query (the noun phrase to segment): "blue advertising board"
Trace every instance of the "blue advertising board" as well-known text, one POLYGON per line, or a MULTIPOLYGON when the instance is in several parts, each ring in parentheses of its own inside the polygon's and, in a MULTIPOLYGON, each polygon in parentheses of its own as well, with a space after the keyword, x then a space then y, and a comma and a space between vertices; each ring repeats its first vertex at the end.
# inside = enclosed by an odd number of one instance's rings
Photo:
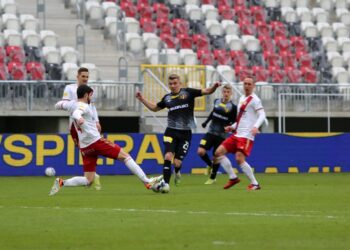
MULTIPOLYGON (((277 134, 258 134, 251 155, 247 160, 256 172, 284 173, 293 172, 350 172, 350 158, 348 154, 350 150, 350 134, 341 134, 323 137, 306 137, 277 134)), ((0 176, 37 176, 44 175, 44 169, 49 166, 55 168, 58 175, 82 175, 82 161, 78 150, 68 134, 1 134, 0 139, 0 176)), ((162 134, 105 134, 107 139, 118 144, 126 150, 144 170, 148 174, 162 173, 163 151, 162 134)), ((204 134, 193 134, 189 153, 183 163, 182 173, 191 173, 195 169, 207 167, 197 154, 197 147, 204 134)), ((101 157, 98 161, 97 172, 102 175, 125 174, 131 174, 122 162, 101 157)), ((232 155, 228 157, 232 160, 234 167, 239 171, 232 155)))

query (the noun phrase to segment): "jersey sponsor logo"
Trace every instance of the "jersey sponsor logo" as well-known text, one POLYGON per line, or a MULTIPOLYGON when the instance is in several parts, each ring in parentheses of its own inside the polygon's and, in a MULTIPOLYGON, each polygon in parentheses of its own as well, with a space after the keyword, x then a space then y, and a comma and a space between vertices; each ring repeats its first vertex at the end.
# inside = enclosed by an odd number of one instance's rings
POLYGON ((184 104, 182 105, 178 105, 170 108, 169 111, 172 111, 180 109, 188 108, 189 106, 189 104, 184 104))
POLYGON ((165 142, 172 143, 173 139, 172 137, 167 136, 163 136, 163 141, 165 142))
POLYGON ((223 116, 215 112, 213 112, 213 116, 214 116, 221 119, 226 120, 228 120, 228 117, 223 116))
POLYGON ((227 113, 230 111, 229 108, 227 108, 226 104, 222 103, 220 103, 219 106, 223 108, 226 114, 227 113))

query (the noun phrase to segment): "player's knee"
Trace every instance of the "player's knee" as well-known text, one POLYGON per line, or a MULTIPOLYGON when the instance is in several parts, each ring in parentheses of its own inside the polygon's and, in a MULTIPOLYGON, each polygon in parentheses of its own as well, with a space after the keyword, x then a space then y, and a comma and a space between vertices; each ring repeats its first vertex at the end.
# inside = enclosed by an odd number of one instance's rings
POLYGON ((180 168, 182 164, 182 161, 177 159, 174 159, 174 167, 176 168, 180 168))
POLYGON ((123 161, 131 156, 123 150, 121 149, 118 155, 118 160, 123 161))
POLYGON ((241 152, 238 151, 236 154, 236 158, 235 156, 237 164, 240 165, 243 163, 244 163, 245 159, 245 155, 241 152))
POLYGON ((167 152, 164 157, 165 160, 173 161, 172 160, 174 156, 173 153, 169 152, 167 152))
POLYGON ((197 151, 197 154, 200 156, 204 156, 206 152, 205 149, 204 149, 200 147, 199 147, 197 151))

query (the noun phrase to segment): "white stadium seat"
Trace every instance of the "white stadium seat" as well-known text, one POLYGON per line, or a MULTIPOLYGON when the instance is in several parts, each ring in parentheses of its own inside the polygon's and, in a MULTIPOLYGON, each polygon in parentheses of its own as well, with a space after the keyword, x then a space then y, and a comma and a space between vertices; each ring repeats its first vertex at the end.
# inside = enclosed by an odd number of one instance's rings
POLYGON ((61 46, 63 47, 60 47, 60 51, 61 57, 63 61, 69 63, 73 63, 77 64, 79 60, 79 54, 74 48, 65 46, 61 46))
POLYGON ((38 20, 31 15, 23 14, 25 15, 20 15, 20 23, 23 29, 27 30, 31 30, 38 31, 39 24, 38 20))
POLYGON ((230 50, 243 50, 243 43, 242 41, 238 36, 234 35, 226 35, 225 38, 226 43, 229 47, 230 50))
POLYGON ((130 17, 126 17, 125 19, 126 31, 128 33, 139 33, 140 29, 140 25, 138 20, 134 18, 130 17))
POLYGON ((162 49, 160 54, 161 58, 162 56, 166 58, 166 63, 170 65, 179 65, 180 63, 180 56, 178 52, 174 49, 162 49))
POLYGON ((223 28, 220 23, 216 20, 206 20, 205 23, 205 25, 208 31, 211 36, 219 36, 223 35, 223 28))
POLYGON ((54 31, 50 30, 42 30, 40 31, 40 35, 43 45, 43 46, 52 47, 56 47, 58 44, 58 37, 55 33, 54 31))
POLYGON ((240 30, 238 24, 237 24, 232 20, 222 20, 221 23, 221 25, 223 29, 224 30, 226 35, 238 35, 240 30))
POLYGON ((1 6, 4 13, 11 14, 15 14, 16 16, 17 12, 17 6, 15 2, 15 0, 1 0, 1 6))
POLYGON ((333 29, 329 24, 329 23, 318 22, 317 25, 316 25, 319 32, 322 38, 323 37, 333 37, 333 29))
POLYGON ((66 79, 69 80, 76 80, 76 77, 78 68, 77 64, 73 63, 63 63, 62 68, 63 73, 66 79))
POLYGON ((7 45, 12 46, 21 46, 23 45, 22 36, 17 30, 7 29, 5 29, 3 33, 4 33, 4 36, 7 43, 7 45))
POLYGON ((117 13, 120 11, 120 7, 115 4, 117 3, 111 2, 102 2, 102 6, 105 16, 110 17, 117 17, 117 13))
POLYGON ((146 49, 145 51, 145 55, 150 64, 154 65, 159 64, 159 50, 157 49, 146 49))
POLYGON ((222 80, 224 83, 228 81, 230 82, 234 82, 236 80, 235 77, 235 72, 230 66, 226 65, 218 65, 216 69, 217 69, 218 73, 224 76, 224 78, 222 78, 222 80))
POLYGON ((34 47, 39 47, 41 42, 40 36, 33 30, 23 30, 22 33, 22 37, 24 42, 27 46, 34 47))
POLYGON ((161 40, 156 34, 152 33, 143 33, 142 36, 143 42, 146 48, 152 48, 156 49, 160 48, 161 42, 161 40))
POLYGON ((128 45, 128 49, 132 52, 136 53, 141 51, 144 47, 143 41, 141 36, 139 34, 135 33, 126 33, 126 41, 128 45))
POLYGON ((322 41, 323 45, 325 48, 327 52, 337 52, 338 50, 338 44, 336 40, 332 37, 325 37, 321 39, 323 40, 322 41))
POLYGON ((20 31, 20 22, 17 16, 13 14, 11 14, 5 13, 7 14, 3 14, 2 17, 3 27, 4 25, 5 29, 10 29, 20 31))
POLYGON ((58 64, 60 64, 62 60, 61 59, 61 54, 59 50, 55 47, 43 47, 42 49, 43 55, 47 63, 58 64))
POLYGON ((343 67, 344 65, 344 58, 337 52, 328 52, 327 55, 328 59, 332 66, 333 67, 343 67))
POLYGON ((218 10, 214 5, 204 4, 201 7, 202 12, 204 15, 205 19, 210 20, 217 20, 219 15, 218 14, 218 10))
POLYGON ((201 8, 196 5, 191 4, 187 4, 185 7, 186 12, 189 18, 190 19, 194 21, 198 21, 202 20, 203 16, 201 9, 201 8))
POLYGON ((329 13, 323 9, 321 8, 313 8, 312 11, 314 18, 316 22, 328 22, 329 20, 329 13))
POLYGON ((198 62, 197 58, 197 54, 191 49, 180 49, 179 54, 181 59, 185 66, 186 65, 196 65, 198 62))

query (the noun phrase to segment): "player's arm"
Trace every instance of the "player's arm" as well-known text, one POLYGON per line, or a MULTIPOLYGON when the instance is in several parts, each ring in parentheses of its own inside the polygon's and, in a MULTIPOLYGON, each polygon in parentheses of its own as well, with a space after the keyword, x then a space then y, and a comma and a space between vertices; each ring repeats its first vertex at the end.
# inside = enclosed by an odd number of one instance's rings
POLYGON ((58 101, 55 105, 55 109, 60 110, 64 110, 69 112, 73 112, 75 109, 77 102, 74 100, 62 100, 58 101))
POLYGON ((100 134, 102 129, 100 124, 98 115, 96 107, 92 101, 91 106, 91 107, 93 114, 93 116, 96 121, 96 126, 99 132, 100 134))
POLYGON ((204 129, 211 120, 212 120, 213 116, 213 114, 214 110, 212 110, 210 114, 207 118, 202 124, 202 126, 204 129))
POLYGON ((83 106, 78 106, 80 107, 76 108, 72 114, 72 116, 77 122, 79 126, 83 124, 85 121, 82 115, 85 113, 85 110, 83 106))
POLYGON ((209 87, 204 89, 201 89, 201 94, 204 95, 209 95, 215 92, 217 88, 221 86, 222 84, 220 82, 216 82, 216 83, 209 87))
POLYGON ((162 109, 161 107, 160 107, 156 104, 144 98, 144 97, 141 92, 138 91, 136 94, 136 98, 142 103, 149 109, 152 111, 156 112, 162 109))
POLYGON ((253 136, 255 136, 258 132, 259 134, 259 128, 265 120, 266 119, 266 115, 264 109, 262 108, 257 110, 256 110, 258 117, 258 118, 253 127, 252 131, 251 131, 253 136))

